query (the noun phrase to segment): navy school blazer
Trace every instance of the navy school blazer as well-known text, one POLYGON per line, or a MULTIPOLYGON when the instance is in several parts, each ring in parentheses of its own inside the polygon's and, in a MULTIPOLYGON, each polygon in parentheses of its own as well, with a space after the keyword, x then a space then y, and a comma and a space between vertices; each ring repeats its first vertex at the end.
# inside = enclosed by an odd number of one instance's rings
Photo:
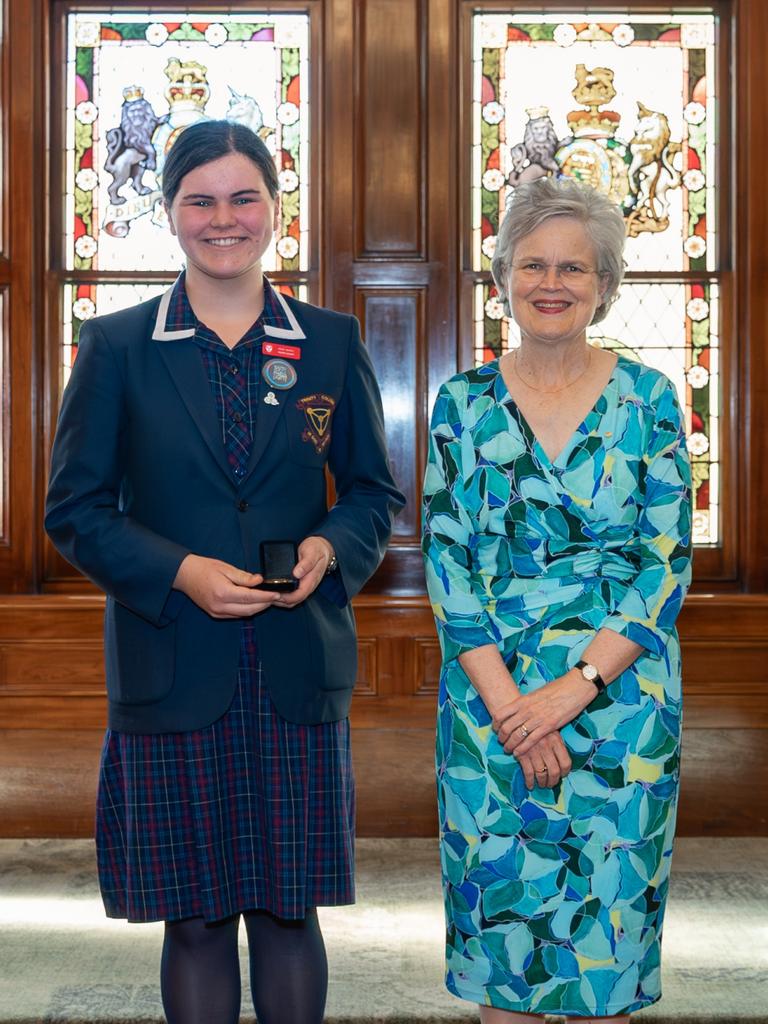
POLYGON ((310 534, 328 538, 337 554, 342 588, 323 585, 295 609, 271 608, 253 618, 266 683, 279 714, 293 722, 309 724, 342 719, 348 712, 356 674, 356 641, 351 601, 382 560, 395 515, 405 502, 389 470, 379 389, 355 319, 279 295, 291 328, 265 327, 270 340, 301 348, 296 384, 289 390, 271 389, 261 376, 252 451, 245 476, 236 482, 226 459, 219 421, 199 348, 189 337, 195 332, 166 329, 170 293, 84 324, 78 354, 62 402, 53 451, 44 527, 62 555, 106 593, 105 654, 110 727, 126 732, 152 733, 198 729, 221 717, 232 701, 237 677, 241 619, 213 619, 171 585, 188 552, 219 559, 251 572, 259 571, 259 544, 263 539, 302 540, 310 534), (335 480, 336 504, 327 509, 326 462, 335 480))

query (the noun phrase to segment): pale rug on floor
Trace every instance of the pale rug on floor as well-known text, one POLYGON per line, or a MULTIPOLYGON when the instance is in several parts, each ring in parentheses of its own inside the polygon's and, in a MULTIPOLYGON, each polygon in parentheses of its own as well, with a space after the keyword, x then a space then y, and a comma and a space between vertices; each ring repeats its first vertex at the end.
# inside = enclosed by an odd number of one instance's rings
MULTIPOLYGON (((162 926, 109 921, 104 917, 96 885, 93 844, 87 841, 0 840, 0 1023, 12 1024, 159 1024, 163 1021, 157 982, 162 926)), ((358 842, 358 903, 355 907, 326 909, 321 912, 331 971, 327 1024, 408 1024, 477 1023, 477 1010, 447 993, 442 982, 443 921, 436 844, 431 840, 368 840, 358 842)), ((734 1024, 741 1021, 768 1024, 768 839, 682 839, 677 842, 664 942, 663 1001, 633 1018, 640 1024, 734 1024)), ((246 982, 244 986, 243 1022, 253 1022, 246 982)), ((245 949, 243 945, 243 978, 247 977, 245 949)))

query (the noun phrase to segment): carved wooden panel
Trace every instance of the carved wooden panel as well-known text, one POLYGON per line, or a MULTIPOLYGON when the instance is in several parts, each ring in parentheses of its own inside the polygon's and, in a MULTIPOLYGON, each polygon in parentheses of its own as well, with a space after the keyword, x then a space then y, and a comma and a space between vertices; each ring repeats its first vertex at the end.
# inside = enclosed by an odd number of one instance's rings
POLYGON ((363 328, 367 346, 374 364, 383 402, 390 460, 398 484, 406 496, 407 504, 395 521, 394 537, 396 541, 409 541, 415 545, 419 543, 421 486, 425 429, 421 412, 425 381, 423 340, 424 336, 424 288, 405 289, 362 287, 355 290, 355 309, 363 328))
POLYGON ((437 697, 441 666, 441 653, 439 644, 436 638, 416 637, 413 642, 415 653, 415 659, 414 694, 419 696, 428 695, 437 697))
POLYGON ((355 3, 357 39, 355 133, 355 243, 357 259, 386 258, 424 258, 424 154, 422 137, 425 54, 423 50, 421 1, 417 0, 359 0, 355 3))
POLYGON ((34 639, 0 642, 0 692, 30 695, 36 693, 55 694, 61 696, 71 693, 92 692, 98 694, 104 694, 104 665, 103 646, 101 640, 78 641, 34 639))
POLYGON ((378 693, 378 672, 377 667, 378 643, 376 638, 360 639, 358 645, 358 664, 357 677, 355 685, 355 696, 371 697, 378 693))

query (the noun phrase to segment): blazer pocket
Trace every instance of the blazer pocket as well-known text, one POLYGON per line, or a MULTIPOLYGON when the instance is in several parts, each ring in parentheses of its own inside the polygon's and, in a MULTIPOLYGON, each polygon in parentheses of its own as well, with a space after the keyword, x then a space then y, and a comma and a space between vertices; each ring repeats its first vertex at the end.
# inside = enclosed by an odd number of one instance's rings
POLYGON ((327 461, 333 427, 333 415, 336 403, 332 397, 323 393, 301 396, 286 409, 284 422, 287 433, 287 448, 290 459, 303 466, 323 468, 327 461))
POLYGON ((176 620, 159 628, 114 600, 108 599, 105 614, 105 654, 108 697, 111 701, 124 704, 147 704, 159 701, 169 693, 174 683, 176 652, 176 620))
POLYGON ((354 687, 357 668, 357 640, 353 616, 350 605, 342 609, 314 592, 305 603, 309 626, 309 639, 314 663, 322 668, 319 674, 319 685, 322 690, 346 690, 354 687))

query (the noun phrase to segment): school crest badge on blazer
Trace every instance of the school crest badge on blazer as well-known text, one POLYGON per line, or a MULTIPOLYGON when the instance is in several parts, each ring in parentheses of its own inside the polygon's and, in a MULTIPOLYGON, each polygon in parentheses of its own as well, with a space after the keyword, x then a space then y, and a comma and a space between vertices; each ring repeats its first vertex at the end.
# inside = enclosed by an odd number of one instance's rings
POLYGON ((306 426, 302 434, 302 440, 313 444, 317 453, 321 454, 331 441, 331 421, 336 402, 332 397, 322 393, 318 393, 301 398, 296 404, 297 408, 304 413, 306 426))

